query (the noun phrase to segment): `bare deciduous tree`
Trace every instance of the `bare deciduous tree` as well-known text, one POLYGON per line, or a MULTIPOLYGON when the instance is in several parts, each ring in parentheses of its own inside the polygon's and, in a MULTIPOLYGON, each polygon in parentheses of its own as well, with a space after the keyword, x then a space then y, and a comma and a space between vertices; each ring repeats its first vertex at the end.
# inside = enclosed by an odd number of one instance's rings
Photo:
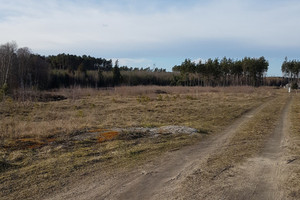
POLYGON ((13 66, 13 58, 15 55, 17 49, 17 45, 16 42, 9 42, 11 43, 7 43, 0 46, 0 86, 3 87, 3 86, 8 84, 8 79, 11 72, 11 70, 13 66))

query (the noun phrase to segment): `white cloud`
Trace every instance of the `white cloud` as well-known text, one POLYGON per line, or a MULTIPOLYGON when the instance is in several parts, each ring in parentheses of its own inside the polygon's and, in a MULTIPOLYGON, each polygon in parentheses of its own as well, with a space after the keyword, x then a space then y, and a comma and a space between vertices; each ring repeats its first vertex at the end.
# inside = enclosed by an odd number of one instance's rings
POLYGON ((197 64, 201 61, 201 63, 204 63, 208 60, 206 59, 201 58, 198 58, 194 59, 191 61, 197 64))
POLYGON ((117 59, 119 62, 119 66, 137 67, 140 68, 151 67, 153 65, 153 61, 149 59, 141 58, 133 59, 135 58, 111 58, 114 64, 117 59))
POLYGON ((220 41, 225 40, 236 41, 244 46, 266 48, 279 48, 300 47, 300 30, 298 26, 300 18, 300 2, 294 1, 283 1, 273 6, 265 6, 264 1, 254 1, 222 0, 205 3, 199 1, 188 7, 177 7, 164 5, 164 9, 159 9, 159 3, 151 5, 149 9, 142 8, 142 3, 138 4, 141 7, 129 6, 135 1, 130 1, 125 10, 115 2, 107 1, 97 4, 92 1, 42 1, 32 0, 25 1, 17 0, 0 0, 0 13, 4 13, 0 17, 0 43, 15 40, 21 46, 28 46, 37 51, 67 51, 86 52, 90 49, 97 51, 100 55, 109 52, 115 52, 123 56, 129 57, 130 52, 149 51, 155 49, 165 49, 172 52, 174 44, 178 44, 178 48, 187 41, 220 41))

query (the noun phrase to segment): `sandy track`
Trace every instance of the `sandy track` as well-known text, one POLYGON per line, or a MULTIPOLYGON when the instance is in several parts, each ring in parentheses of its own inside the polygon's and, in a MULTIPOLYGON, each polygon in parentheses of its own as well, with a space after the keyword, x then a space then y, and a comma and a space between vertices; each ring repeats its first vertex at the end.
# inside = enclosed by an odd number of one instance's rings
MULTIPOLYGON (((238 200, 242 199, 265 200, 288 199, 292 199, 288 196, 288 192, 284 184, 285 184, 292 171, 287 168, 289 155, 287 151, 289 145, 289 136, 288 134, 290 123, 288 116, 291 102, 291 98, 288 98, 280 114, 275 127, 271 135, 266 139, 262 150, 257 154, 249 158, 242 163, 234 166, 224 172, 222 176, 218 177, 218 179, 209 181, 208 182, 202 181, 200 189, 190 194, 178 195, 183 199, 187 199, 185 196, 189 197, 188 199, 218 199, 238 200)), ((208 167, 204 165, 198 167, 208 167)))
POLYGON ((181 183, 185 178, 196 170, 201 163, 206 162, 209 156, 223 150, 222 148, 226 147, 236 130, 250 119, 257 113, 263 109, 267 105, 263 105, 245 114, 228 127, 221 133, 210 139, 202 142, 195 146, 186 148, 177 152, 169 153, 161 160, 159 164, 155 164, 149 168, 150 172, 143 173, 143 175, 131 182, 126 184, 118 193, 107 197, 110 199, 168 199, 173 198, 172 193, 177 190, 177 188, 181 187, 181 183))
POLYGON ((267 104, 264 104, 259 107, 246 113, 220 133, 196 145, 187 147, 180 150, 166 153, 163 157, 159 158, 152 162, 134 171, 124 174, 119 174, 114 177, 94 176, 85 177, 72 186, 66 189, 65 191, 53 196, 48 199, 133 199, 168 199, 173 197, 172 193, 179 187, 181 187, 181 183, 187 176, 195 171, 200 164, 206 161, 209 156, 220 151, 227 145, 237 129, 244 124, 256 114, 264 108, 267 104))
POLYGON ((288 197, 283 185, 290 173, 286 169, 287 161, 285 155, 285 149, 288 145, 287 136, 290 124, 288 115, 292 98, 289 98, 283 109, 276 126, 271 136, 266 143, 260 155, 259 155, 250 159, 232 172, 237 175, 231 181, 231 185, 230 190, 224 191, 223 195, 228 199, 259 199, 266 200, 287 199, 288 197))

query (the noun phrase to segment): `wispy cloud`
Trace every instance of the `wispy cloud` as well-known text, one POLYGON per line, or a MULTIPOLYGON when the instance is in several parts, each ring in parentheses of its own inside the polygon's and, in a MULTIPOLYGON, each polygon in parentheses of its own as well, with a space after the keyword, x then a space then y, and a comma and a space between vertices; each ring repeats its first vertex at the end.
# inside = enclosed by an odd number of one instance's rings
MULTIPOLYGON (((33 44, 39 48, 52 46, 54 44, 70 45, 71 46, 75 43, 86 43, 98 45, 109 45, 113 48, 117 48, 146 47, 149 45, 168 44, 177 40, 192 39, 206 40, 207 39, 231 39, 244 40, 244 44, 253 45, 288 46, 300 45, 300 38, 298 37, 300 30, 296 25, 299 21, 299 15, 300 3, 287 1, 279 7, 268 8, 261 10, 255 8, 260 8, 265 3, 261 2, 247 4, 248 1, 214 1, 208 4, 194 3, 192 7, 185 7, 185 9, 170 6, 162 10, 154 11, 159 6, 154 3, 150 4, 152 12, 139 13, 137 7, 131 8, 132 2, 128 0, 123 12, 119 6, 112 6, 121 4, 105 2, 94 4, 90 1, 90 3, 84 3, 77 1, 13 1, 3 1, 1 10, 7 16, 2 16, 1 24, 2 30, 1 36, 2 40, 6 40, 15 38, 33 44), (133 12, 127 12, 126 8, 133 12)), ((140 3, 139 8, 143 10, 149 5, 140 3)))
POLYGON ((15 40, 21 46, 29 46, 35 51, 49 53, 67 52, 81 54, 88 53, 101 56, 134 58, 138 56, 142 57, 190 55, 196 57, 203 56, 196 54, 208 52, 219 52, 225 57, 229 50, 239 55, 243 49, 259 52, 294 49, 300 49, 300 29, 298 25, 300 20, 300 2, 295 0, 254 1, 246 0, 217 0, 207 1, 203 0, 177 1, 157 1, 142 1, 127 0, 109 1, 105 0, 99 1, 92 0, 88 1, 70 0, 47 0, 43 1, 31 0, 24 1, 18 0, 0 0, 0 43, 15 40), (215 48, 209 51, 211 47, 215 48))
POLYGON ((119 61, 119 65, 121 66, 136 67, 140 68, 151 67, 153 65, 153 61, 149 59, 141 58, 112 58, 112 61, 115 63, 117 59, 119 61))

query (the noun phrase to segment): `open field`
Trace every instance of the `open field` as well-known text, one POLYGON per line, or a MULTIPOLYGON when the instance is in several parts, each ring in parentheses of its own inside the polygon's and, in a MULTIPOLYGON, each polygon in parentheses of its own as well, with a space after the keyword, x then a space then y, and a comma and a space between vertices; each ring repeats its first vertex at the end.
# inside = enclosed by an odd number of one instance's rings
MULTIPOLYGON (((166 178, 177 173, 184 174, 172 184, 163 184, 162 190, 148 190, 143 197, 174 199, 172 198, 211 199, 224 197, 224 191, 236 188, 234 180, 225 185, 224 180, 233 175, 236 181, 241 181, 243 177, 234 174, 243 174, 243 164, 263 152, 268 138, 272 138, 282 112, 293 106, 293 112, 286 111, 290 116, 293 126, 291 134, 284 137, 297 137, 297 121, 299 113, 295 111, 299 106, 299 95, 293 94, 293 98, 286 95, 286 91, 272 88, 233 87, 221 88, 175 87, 156 87, 123 87, 106 90, 77 89, 53 91, 51 95, 62 95, 68 98, 61 101, 31 102, 18 102, 8 99, 1 103, 0 112, 1 143, 0 156, 0 197, 4 199, 29 199, 33 198, 74 199, 98 199, 128 197, 134 199, 130 190, 138 183, 142 183, 158 185, 164 183, 161 179, 145 179, 140 174, 152 174, 150 169, 161 169, 166 178), (197 133, 189 134, 172 134, 172 131, 160 131, 155 136, 146 131, 133 131, 127 127, 140 127, 149 128, 170 126, 171 125, 195 128, 197 133), (186 156, 185 163, 176 162, 186 156), (212 190, 221 192, 212 196, 212 190), (87 192, 94 196, 86 196, 87 192), (121 184, 127 182, 127 187, 121 184), (80 181, 80 184, 71 184, 80 181), (163 165, 170 167, 164 169, 163 165), (132 175, 129 181, 128 175, 132 175), (156 196, 150 195, 156 192, 156 196)), ((297 173, 293 180, 289 181, 295 188, 283 195, 297 196, 297 173)), ((293 138, 295 144, 291 147, 298 150, 298 141, 293 138)), ((293 170, 298 173, 298 167, 296 163, 293 170)), ((297 152, 289 150, 286 156, 297 152)), ((231 197, 237 198, 232 192, 231 197)))

